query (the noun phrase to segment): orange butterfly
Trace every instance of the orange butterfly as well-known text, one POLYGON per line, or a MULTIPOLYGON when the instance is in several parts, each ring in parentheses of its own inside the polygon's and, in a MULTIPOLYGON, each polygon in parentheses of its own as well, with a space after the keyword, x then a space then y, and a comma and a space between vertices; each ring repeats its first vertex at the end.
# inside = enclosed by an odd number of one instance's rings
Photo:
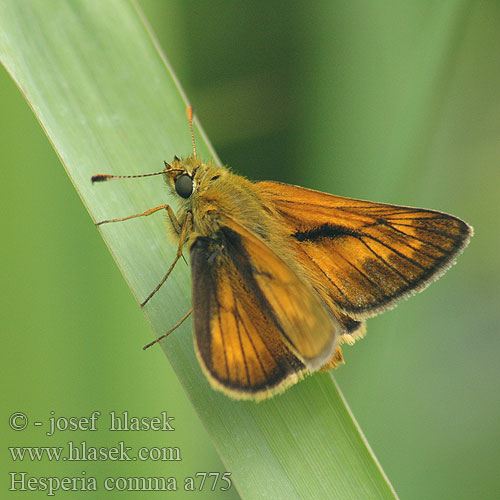
MULTIPOLYGON (((251 182, 211 162, 203 163, 196 154, 192 123, 192 110, 189 106, 188 114, 193 142, 194 156, 181 160, 176 157, 163 171, 147 175, 162 174, 181 206, 176 214, 169 205, 162 205, 132 216, 102 221, 97 224, 115 222, 166 210, 171 223, 170 231, 178 243, 177 256, 162 280, 141 305, 145 305, 166 280, 187 245, 190 255, 192 274, 192 309, 170 330, 148 346, 165 337, 193 312, 195 347, 201 367, 214 388, 238 399, 264 399, 284 390, 308 373, 334 367, 343 362, 340 344, 353 342, 364 335, 364 320, 394 306, 396 301, 422 290, 445 271, 467 244, 473 228, 454 216, 435 211, 350 199, 276 182, 251 182)), ((100 174, 91 178, 94 182, 126 177, 143 177, 100 174)))

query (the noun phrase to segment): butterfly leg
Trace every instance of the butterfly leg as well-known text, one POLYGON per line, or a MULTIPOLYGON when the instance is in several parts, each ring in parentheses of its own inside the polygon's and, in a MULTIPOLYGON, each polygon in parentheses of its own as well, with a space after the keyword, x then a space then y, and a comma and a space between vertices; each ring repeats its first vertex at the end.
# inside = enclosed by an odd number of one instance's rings
POLYGON ((142 216, 148 216, 156 212, 164 209, 166 210, 173 225, 176 231, 180 231, 181 226, 176 217, 171 207, 167 204, 148 209, 144 212, 127 216, 121 218, 104 220, 96 223, 97 226, 107 223, 115 222, 119 222, 142 216))
MULTIPOLYGON (((155 288, 146 298, 140 305, 144 307, 145 305, 154 295, 161 287, 165 283, 176 264, 182 255, 182 249, 186 240, 188 232, 188 228, 190 228, 192 220, 192 214, 188 211, 180 229, 179 242, 177 251, 176 256, 174 260, 165 275, 159 283, 155 288)), ((174 214, 175 221, 179 224, 177 220, 174 214)), ((173 220, 171 219, 172 223, 175 227, 173 220)))
POLYGON ((162 340, 164 338, 165 338, 171 333, 175 330, 189 317, 193 310, 191 308, 176 324, 165 333, 153 341, 143 347, 143 351, 162 340))

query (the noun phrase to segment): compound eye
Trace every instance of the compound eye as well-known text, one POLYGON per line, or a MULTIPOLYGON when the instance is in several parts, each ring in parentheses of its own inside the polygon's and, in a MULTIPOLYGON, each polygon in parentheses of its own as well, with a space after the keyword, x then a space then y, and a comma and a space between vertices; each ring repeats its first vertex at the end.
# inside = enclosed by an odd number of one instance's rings
POLYGON ((175 184, 175 189, 178 195, 186 199, 190 197, 193 191, 193 180, 188 174, 184 174, 176 179, 175 184))

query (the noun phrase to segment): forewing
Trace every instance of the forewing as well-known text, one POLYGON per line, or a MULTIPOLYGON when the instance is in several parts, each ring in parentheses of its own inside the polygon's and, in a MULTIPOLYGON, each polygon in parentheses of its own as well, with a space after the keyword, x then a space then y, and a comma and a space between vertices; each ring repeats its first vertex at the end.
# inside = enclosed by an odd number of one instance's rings
POLYGON ((324 307, 318 297, 307 284, 303 283, 287 265, 259 239, 232 221, 211 237, 198 237, 190 248, 195 339, 198 355, 208 377, 214 386, 237 397, 265 397, 296 382, 304 371, 318 369, 331 359, 339 339, 337 324, 324 307))
POLYGON ((328 290, 328 294, 341 309, 356 319, 364 319, 392 306, 396 300, 421 290, 438 277, 452 264, 454 259, 466 245, 472 233, 472 228, 456 217, 436 211, 377 203, 340 197, 289 185, 271 182, 258 182, 259 190, 264 200, 277 212, 290 239, 294 242, 297 259, 304 261, 328 290))

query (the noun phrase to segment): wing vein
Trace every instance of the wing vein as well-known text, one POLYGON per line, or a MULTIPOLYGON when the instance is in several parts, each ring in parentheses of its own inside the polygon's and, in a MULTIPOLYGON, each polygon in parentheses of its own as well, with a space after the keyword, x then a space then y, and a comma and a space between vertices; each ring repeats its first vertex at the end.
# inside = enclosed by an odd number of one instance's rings
MULTIPOLYGON (((249 371, 246 357, 241 338, 240 324, 242 324, 247 333, 247 337, 249 337, 248 332, 246 329, 246 325, 243 322, 237 306, 239 302, 235 300, 234 314, 236 318, 236 324, 239 342, 241 350, 244 365, 247 377, 248 384, 251 384, 249 371)), ((258 355, 256 352, 257 357, 258 359, 258 355)))
MULTIPOLYGON (((372 239, 393 252, 397 255, 401 257, 419 268, 424 271, 427 271, 426 267, 422 265, 415 260, 410 257, 409 257, 377 238, 373 236, 368 234, 364 234, 365 237, 372 239)), ((412 250, 416 250, 415 249, 406 243, 412 250)))
POLYGON ((332 279, 321 266, 317 263, 313 257, 306 252, 307 255, 310 260, 316 267, 325 277, 338 291, 345 299, 349 304, 354 307, 354 305, 349 298, 343 291, 332 279))
POLYGON ((217 297, 217 292, 214 286, 211 293, 215 300, 217 307, 217 316, 219 324, 219 330, 221 335, 222 347, 222 351, 223 349, 227 377, 229 380, 230 376, 229 365, 227 357, 227 352, 223 329, 220 312, 221 310, 221 305, 217 297))
MULTIPOLYGON (((446 253, 448 251, 442 247, 438 245, 428 241, 418 238, 418 237, 411 234, 406 233, 392 226, 392 229, 398 233, 406 237, 409 237, 425 245, 427 245, 434 248, 442 253, 446 253)), ((419 252, 422 252, 422 249, 418 249, 419 252)), ((454 238, 448 237, 451 239, 454 241, 454 238)), ((399 225, 401 224, 396 224, 399 225)))
POLYGON ((404 281, 410 286, 411 282, 400 272, 380 255, 376 252, 361 238, 360 239, 360 240, 371 253, 396 274, 404 281))
MULTIPOLYGON (((358 272, 363 278, 370 283, 375 290, 378 290, 379 286, 373 281, 360 269, 353 263, 347 259, 344 255, 337 251, 336 250, 337 255, 339 255, 344 261, 358 272)), ((382 294, 384 298, 388 298, 388 296, 384 293, 382 293, 382 294)), ((361 238, 358 239, 361 240, 361 238)))
MULTIPOLYGON (((413 246, 407 241, 405 241, 405 236, 410 236, 403 232, 400 232, 404 237, 400 240, 398 242, 406 246, 412 250, 417 254, 423 255, 434 261, 437 260, 438 257, 427 252, 422 248, 417 248, 413 246)), ((370 237, 374 240, 376 238, 368 233, 363 233, 363 236, 370 237)), ((446 253, 444 250, 437 248, 442 253, 446 253)), ((425 241, 417 240, 422 243, 426 243, 425 241)), ((389 246, 394 252, 396 250, 389 246)))
MULTIPOLYGON (((428 232, 433 234, 437 234, 453 240, 454 241, 456 241, 456 238, 450 235, 449 233, 435 229, 423 226, 423 227, 418 226, 419 230, 428 232)), ((409 224, 397 223, 396 224, 396 225, 406 227, 414 228, 416 227, 409 224)))

